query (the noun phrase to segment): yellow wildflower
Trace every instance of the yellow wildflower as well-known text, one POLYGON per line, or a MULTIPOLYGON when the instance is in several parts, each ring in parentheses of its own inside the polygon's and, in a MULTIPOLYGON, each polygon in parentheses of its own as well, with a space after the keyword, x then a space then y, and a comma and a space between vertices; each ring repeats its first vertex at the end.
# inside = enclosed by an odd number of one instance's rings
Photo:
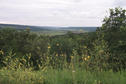
POLYGON ((88 58, 84 58, 85 62, 87 59, 88 58))
POLYGON ((49 49, 52 47, 48 46, 48 50, 49 49))
POLYGON ((85 57, 82 57, 83 62, 85 59, 85 57))
POLYGON ((56 45, 59 46, 58 42, 56 45))
POLYGON ((91 56, 86 57, 89 59, 90 57, 91 56))

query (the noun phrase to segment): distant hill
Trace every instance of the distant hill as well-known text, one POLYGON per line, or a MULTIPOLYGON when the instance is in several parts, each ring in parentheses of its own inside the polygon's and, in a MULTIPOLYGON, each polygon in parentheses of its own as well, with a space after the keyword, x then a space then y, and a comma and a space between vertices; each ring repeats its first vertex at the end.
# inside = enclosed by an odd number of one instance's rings
POLYGON ((20 29, 24 29, 29 28, 33 31, 47 30, 81 30, 79 29, 85 30, 90 32, 91 31, 95 31, 97 27, 59 27, 45 26, 35 26, 23 25, 9 24, 0 24, 0 28, 11 28, 20 29))
POLYGON ((48 27, 44 26, 46 27, 42 26, 44 27, 39 26, 35 26, 23 25, 10 24, 0 24, 0 28, 9 28, 20 29, 18 30, 23 29, 27 29, 28 28, 32 30, 30 31, 37 31, 46 30, 50 30, 50 27, 48 27))
POLYGON ((64 30, 71 30, 72 31, 73 30, 78 31, 78 30, 82 31, 91 32, 96 31, 97 27, 69 27, 65 28, 61 28, 64 30))
POLYGON ((50 35, 50 34, 53 35, 57 34, 55 35, 65 34, 69 31, 73 32, 74 33, 81 33, 88 32, 92 32, 96 31, 96 28, 98 27, 59 27, 45 26, 34 26, 24 25, 10 24, 0 24, 0 28, 12 28, 20 30, 23 30, 28 28, 33 32, 37 32, 35 33, 50 35))

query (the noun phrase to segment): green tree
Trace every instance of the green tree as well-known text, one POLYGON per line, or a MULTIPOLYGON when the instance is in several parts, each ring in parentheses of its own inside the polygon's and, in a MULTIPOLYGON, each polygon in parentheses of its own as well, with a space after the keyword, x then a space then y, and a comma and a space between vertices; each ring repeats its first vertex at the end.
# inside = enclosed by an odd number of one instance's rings
POLYGON ((104 40, 107 41, 110 52, 112 56, 109 58, 109 62, 111 65, 114 71, 115 70, 118 71, 116 70, 126 69, 126 61, 125 63, 126 57, 126 37, 125 39, 126 35, 126 10, 121 8, 116 8, 114 9, 110 9, 110 16, 105 18, 103 21, 104 22, 101 28, 97 29, 98 32, 103 33, 104 33, 104 40))
POLYGON ((104 31, 109 31, 110 33, 110 31, 114 32, 115 31, 119 31, 121 27, 126 27, 126 10, 121 8, 117 8, 113 9, 110 9, 110 16, 105 18, 103 21, 105 23, 103 24, 101 29, 106 30, 104 31))
POLYGON ((99 32, 95 32, 97 33, 96 36, 97 34, 97 38, 93 43, 93 49, 90 51, 91 55, 91 60, 88 62, 90 62, 89 65, 90 67, 95 69, 96 70, 101 71, 102 70, 106 70, 110 68, 108 61, 110 57, 110 55, 108 45, 106 41, 104 39, 104 34, 99 32))

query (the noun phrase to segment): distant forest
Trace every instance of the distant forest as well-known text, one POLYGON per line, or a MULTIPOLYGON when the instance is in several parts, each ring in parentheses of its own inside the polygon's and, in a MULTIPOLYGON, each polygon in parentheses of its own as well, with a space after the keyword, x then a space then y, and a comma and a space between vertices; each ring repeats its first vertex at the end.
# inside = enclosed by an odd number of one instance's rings
POLYGON ((59 27, 45 26, 33 26, 23 25, 9 24, 0 24, 0 28, 12 28, 20 30, 23 30, 28 28, 32 31, 42 31, 47 30, 48 31, 55 30, 53 31, 58 30, 70 31, 74 30, 72 31, 77 31, 81 29, 82 30, 90 32, 95 31, 97 27, 59 27))

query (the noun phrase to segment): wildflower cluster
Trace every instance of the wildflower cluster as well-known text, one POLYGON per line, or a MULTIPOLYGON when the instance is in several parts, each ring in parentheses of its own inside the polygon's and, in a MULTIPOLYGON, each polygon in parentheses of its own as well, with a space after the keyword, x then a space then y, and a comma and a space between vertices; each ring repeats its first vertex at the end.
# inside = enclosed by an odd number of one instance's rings
POLYGON ((90 58, 90 56, 86 56, 88 57, 82 57, 83 62, 84 61, 88 61, 90 58))

